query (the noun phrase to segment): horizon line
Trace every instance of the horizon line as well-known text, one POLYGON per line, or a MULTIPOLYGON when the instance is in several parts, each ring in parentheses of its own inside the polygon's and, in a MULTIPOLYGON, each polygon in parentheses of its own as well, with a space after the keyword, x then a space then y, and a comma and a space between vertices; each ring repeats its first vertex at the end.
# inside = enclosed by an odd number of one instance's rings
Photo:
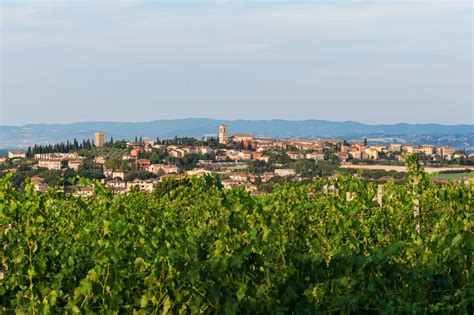
POLYGON ((224 119, 205 117, 186 117, 182 118, 169 118, 140 121, 100 120, 78 121, 62 123, 49 122, 41 123, 11 124, 0 124, 0 127, 22 127, 34 125, 61 125, 63 126, 75 124, 100 123, 136 124, 145 123, 150 123, 162 121, 172 121, 195 120, 213 120, 219 122, 237 122, 241 121, 258 122, 287 121, 285 122, 304 122, 315 121, 335 123, 354 123, 371 126, 378 125, 384 126, 391 125, 429 125, 452 126, 474 126, 474 123, 464 123, 448 124, 435 122, 415 123, 400 122, 384 123, 368 123, 352 120, 344 120, 342 121, 313 118, 307 119, 283 119, 279 118, 259 119, 245 119, 241 118, 235 119, 224 119))

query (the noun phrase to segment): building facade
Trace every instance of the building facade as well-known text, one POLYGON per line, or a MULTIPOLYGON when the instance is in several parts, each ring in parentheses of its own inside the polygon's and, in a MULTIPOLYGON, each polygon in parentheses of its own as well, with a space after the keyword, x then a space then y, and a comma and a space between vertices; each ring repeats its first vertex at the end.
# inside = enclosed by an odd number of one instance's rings
POLYGON ((38 162, 38 167, 45 168, 46 168, 49 170, 61 170, 63 167, 63 160, 59 158, 52 158, 50 159, 39 159, 38 162))

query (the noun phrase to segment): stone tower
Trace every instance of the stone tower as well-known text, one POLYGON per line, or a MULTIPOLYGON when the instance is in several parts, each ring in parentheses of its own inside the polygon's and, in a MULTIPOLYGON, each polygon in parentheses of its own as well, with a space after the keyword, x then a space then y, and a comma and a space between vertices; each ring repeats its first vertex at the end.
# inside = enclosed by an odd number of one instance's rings
POLYGON ((226 125, 220 125, 219 128, 219 143, 222 144, 227 144, 228 138, 228 126, 226 125))
POLYGON ((99 131, 95 133, 95 143, 96 147, 103 147, 104 145, 104 138, 105 136, 103 132, 99 131))

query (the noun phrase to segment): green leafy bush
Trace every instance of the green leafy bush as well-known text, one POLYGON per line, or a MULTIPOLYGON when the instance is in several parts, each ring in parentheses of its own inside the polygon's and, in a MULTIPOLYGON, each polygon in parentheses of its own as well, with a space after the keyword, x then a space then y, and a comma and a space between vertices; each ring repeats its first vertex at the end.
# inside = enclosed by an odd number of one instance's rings
POLYGON ((112 312, 146 314, 154 312, 168 313, 294 313, 298 314, 370 312, 379 313, 472 313, 474 296, 473 267, 474 238, 473 187, 464 185, 437 185, 425 180, 422 171, 414 167, 414 180, 403 185, 385 184, 382 206, 376 201, 377 185, 348 176, 330 180, 321 178, 306 185, 285 184, 276 187, 272 193, 255 197, 240 189, 223 190, 217 181, 209 177, 187 179, 182 182, 165 182, 156 194, 134 193, 115 197, 97 184, 95 196, 85 199, 54 191, 37 195, 28 184, 22 194, 16 192, 8 176, 0 180, 0 313, 107 313, 112 312), (413 215, 414 199, 419 200, 420 216, 415 220, 413 215))

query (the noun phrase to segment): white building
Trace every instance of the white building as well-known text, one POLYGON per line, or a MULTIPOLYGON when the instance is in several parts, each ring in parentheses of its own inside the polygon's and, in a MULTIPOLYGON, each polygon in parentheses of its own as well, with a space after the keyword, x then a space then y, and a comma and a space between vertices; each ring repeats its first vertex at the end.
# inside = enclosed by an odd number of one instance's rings
POLYGON ((112 178, 115 179, 119 179, 124 180, 125 178, 125 172, 123 170, 119 169, 112 171, 112 178))
POLYGON ((63 159, 57 158, 58 159, 54 159, 50 158, 52 159, 39 159, 38 162, 38 167, 50 169, 48 170, 61 170, 63 165, 63 159))
POLYGON ((236 142, 244 142, 253 141, 254 137, 253 134, 237 134, 233 136, 233 141, 236 142))
POLYGON ((147 167, 147 171, 156 175, 162 174, 161 175, 173 174, 177 174, 179 173, 179 169, 177 166, 173 165, 153 164, 152 164, 147 167))
POLYGON ((79 154, 77 153, 44 153, 42 154, 35 154, 34 157, 36 160, 43 159, 43 160, 50 159, 77 159, 79 158, 79 154))
POLYGON ((94 158, 94 163, 102 165, 106 163, 107 159, 107 157, 102 156, 98 156, 94 158))
POLYGON ((8 158, 11 159, 20 158, 24 158, 26 157, 26 153, 23 151, 18 151, 10 150, 8 153, 8 158))
POLYGON ((248 182, 249 180, 249 174, 245 173, 234 173, 230 175, 229 176, 230 180, 238 182, 248 182))
POLYGON ((419 148, 420 152, 421 152, 428 156, 432 156, 435 151, 435 147, 431 145, 423 145, 419 148))
POLYGON ((275 169, 274 171, 274 175, 277 176, 285 177, 286 176, 294 176, 296 173, 294 169, 275 169))
POLYGON ((291 159, 293 160, 297 160, 304 159, 305 158, 305 154, 301 152, 287 152, 287 156, 291 159))
POLYGON ((324 153, 320 153, 314 152, 312 153, 307 153, 306 155, 306 159, 323 160, 324 160, 325 156, 324 153))
POLYGON ((134 181, 130 182, 127 183, 127 189, 128 191, 137 190, 141 192, 153 192, 158 181, 156 179, 152 179, 146 180, 135 179, 134 181))

